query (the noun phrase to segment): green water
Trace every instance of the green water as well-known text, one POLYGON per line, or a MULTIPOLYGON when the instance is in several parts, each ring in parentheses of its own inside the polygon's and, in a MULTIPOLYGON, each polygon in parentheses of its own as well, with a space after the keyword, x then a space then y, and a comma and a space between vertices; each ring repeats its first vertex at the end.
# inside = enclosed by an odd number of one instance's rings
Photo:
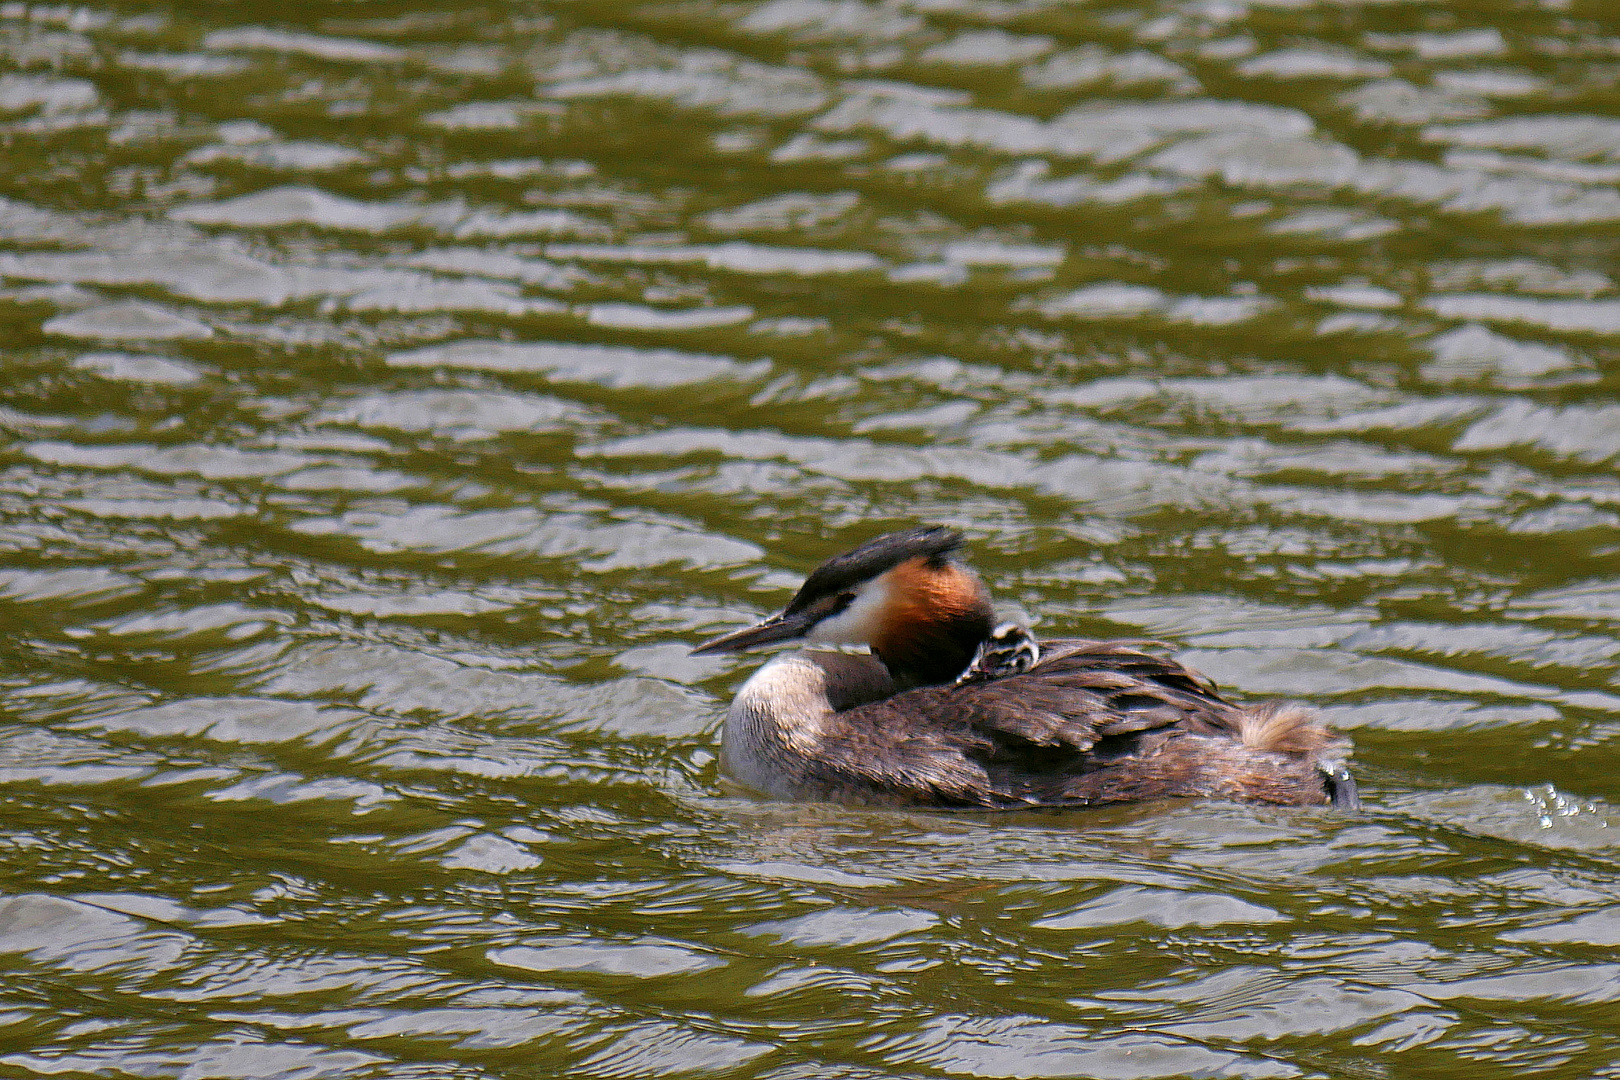
POLYGON ((0 7, 0 1075, 7 1077, 665 1077, 1620 1077, 1620 401, 1620 16, 1607 2, 865 0, 409 5, 392 2, 0 7), (1049 635, 1157 636, 1242 698, 1311 702, 1356 740, 1362 815, 1196 803, 1006 816, 867 813, 739 798, 716 774, 718 716, 759 657, 690 658, 690 644, 778 608, 811 566, 881 530, 924 522, 959 526, 996 597, 1049 635))

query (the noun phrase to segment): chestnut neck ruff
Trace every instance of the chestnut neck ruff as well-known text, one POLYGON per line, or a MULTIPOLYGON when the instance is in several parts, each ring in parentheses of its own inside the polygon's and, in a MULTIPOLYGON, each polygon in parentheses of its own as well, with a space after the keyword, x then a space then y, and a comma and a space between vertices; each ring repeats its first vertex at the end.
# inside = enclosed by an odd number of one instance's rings
POLYGON ((977 651, 993 630, 993 613, 987 592, 976 575, 952 559, 937 558, 911 558, 888 573, 893 599, 870 646, 899 684, 913 686, 931 685, 952 682, 971 664, 977 651))

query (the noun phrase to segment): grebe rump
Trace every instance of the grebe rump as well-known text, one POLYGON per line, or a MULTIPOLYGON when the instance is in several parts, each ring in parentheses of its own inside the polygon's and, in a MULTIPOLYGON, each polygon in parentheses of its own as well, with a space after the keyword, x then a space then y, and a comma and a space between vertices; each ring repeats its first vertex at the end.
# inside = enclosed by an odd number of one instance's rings
POLYGON ((936 525, 886 534, 817 567, 780 615, 704 643, 694 653, 720 653, 789 640, 870 646, 871 656, 805 649, 775 657, 745 682, 727 712, 722 737, 722 767, 739 782, 775 798, 870 805, 999 808, 1093 805, 1174 797, 1209 797, 1288 805, 1359 806, 1355 784, 1343 763, 1351 746, 1304 706, 1276 703, 1244 708, 1225 700, 1205 675, 1147 649, 1170 647, 1151 641, 1039 641, 1017 625, 995 626, 987 589, 960 557, 962 534, 936 525))

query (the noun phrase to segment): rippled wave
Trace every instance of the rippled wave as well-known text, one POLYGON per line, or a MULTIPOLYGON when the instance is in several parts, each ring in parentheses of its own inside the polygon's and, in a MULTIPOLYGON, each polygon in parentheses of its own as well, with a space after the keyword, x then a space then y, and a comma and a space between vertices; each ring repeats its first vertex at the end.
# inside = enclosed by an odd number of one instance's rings
POLYGON ((379 2, 282 8, 0 5, 0 316, 6 329, 0 419, 0 1071, 19 1076, 310 1077, 1032 1077, 1620 1075, 1620 809, 1620 404, 1620 19, 1592 1, 1509 6, 1285 0, 832 0, 412 7, 379 2), (1356 738, 1364 815, 1196 803, 1026 815, 878 814, 744 799, 716 776, 716 718, 755 658, 689 657, 689 643, 778 607, 808 567, 881 529, 928 520, 962 527, 996 596, 1052 634, 1162 637, 1238 695, 1304 699, 1356 738))

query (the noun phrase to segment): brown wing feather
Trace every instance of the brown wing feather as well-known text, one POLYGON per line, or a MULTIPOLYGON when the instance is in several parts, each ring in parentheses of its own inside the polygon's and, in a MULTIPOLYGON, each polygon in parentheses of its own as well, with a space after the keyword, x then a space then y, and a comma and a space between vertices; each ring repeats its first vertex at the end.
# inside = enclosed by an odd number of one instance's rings
POLYGON ((892 792, 896 800, 915 803, 921 791, 941 805, 1011 806, 1049 800, 1053 784, 1137 749, 1141 734, 1169 729, 1195 734, 1238 737, 1243 711, 1220 698, 1210 680, 1174 660, 1141 651, 1157 642, 1070 641, 1043 643, 1043 660, 1028 672, 980 683, 919 688, 839 713, 821 735, 826 754, 813 765, 819 782, 835 792, 892 792))
POLYGON ((1109 737, 1175 725, 1194 733, 1235 735, 1239 730, 1243 711, 1220 697, 1214 684, 1203 675, 1170 658, 1143 651, 1143 647, 1160 646, 1158 642, 1061 640, 1043 644, 1042 663, 1027 673, 961 688, 977 694, 963 696, 971 702, 977 723, 1042 742, 1059 742, 1084 751, 1109 737))

